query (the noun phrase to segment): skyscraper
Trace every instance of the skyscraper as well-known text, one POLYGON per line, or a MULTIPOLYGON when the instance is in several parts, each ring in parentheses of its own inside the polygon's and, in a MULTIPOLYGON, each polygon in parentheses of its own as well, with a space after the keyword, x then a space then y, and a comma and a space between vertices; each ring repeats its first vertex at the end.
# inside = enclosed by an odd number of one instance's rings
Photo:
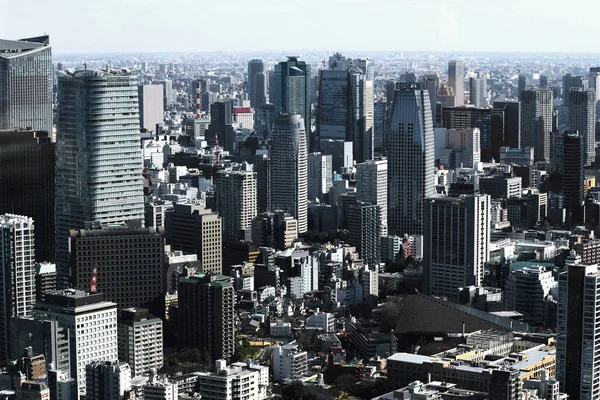
POLYGON ((117 303, 119 308, 140 307, 148 308, 157 316, 164 316, 164 295, 162 282, 165 259, 164 252, 164 237, 162 229, 157 232, 152 229, 113 225, 95 229, 70 230, 70 262, 72 286, 80 290, 89 290, 94 268, 96 268, 97 277, 96 290, 104 295, 105 300, 117 303))
POLYGON ((504 109, 505 145, 512 148, 520 148, 521 144, 521 102, 517 101, 493 101, 493 107, 499 109, 504 109))
POLYGON ((308 197, 311 201, 315 199, 323 200, 324 195, 327 194, 332 184, 332 155, 324 155, 319 152, 308 154, 308 197))
POLYGON ((579 224, 584 222, 584 214, 583 209, 584 199, 584 184, 585 174, 584 165, 586 145, 584 136, 575 131, 568 131, 564 132, 552 132, 552 149, 550 163, 550 168, 551 174, 550 179, 551 185, 555 181, 561 201, 555 207, 566 210, 567 217, 567 221, 572 224, 579 224))
POLYGON ((165 213, 165 229, 167 241, 171 246, 173 250, 180 250, 187 253, 193 253, 197 255, 198 259, 201 263, 203 272, 214 274, 220 274, 222 270, 222 220, 220 216, 209 209, 206 209, 200 205, 184 204, 175 204, 173 211, 165 213))
POLYGON ((600 67, 590 67, 589 80, 589 87, 590 89, 594 89, 596 93, 596 101, 600 100, 600 67))
POLYGON ((199 275, 184 279, 179 282, 179 317, 178 321, 179 337, 179 348, 189 347, 198 349, 206 353, 211 360, 224 359, 228 360, 233 356, 235 343, 234 305, 235 293, 231 277, 220 275, 199 275))
POLYGON ((470 103, 476 107, 483 107, 487 106, 486 93, 486 78, 470 78, 470 103))
POLYGON ((288 56, 288 60, 275 65, 274 76, 272 86, 272 95, 269 101, 274 104, 276 113, 299 114, 304 122, 307 147, 311 151, 316 150, 317 143, 314 143, 314 139, 311 133, 310 91, 311 83, 311 79, 310 66, 303 61, 299 61, 297 56, 288 56))
POLYGON ((141 127, 150 131, 156 132, 156 128, 158 124, 162 124, 163 120, 164 104, 163 85, 153 84, 146 85, 140 85, 138 89, 140 113, 141 127))
POLYGON ((456 100, 455 103, 457 106, 461 106, 465 104, 464 97, 464 88, 465 68, 465 64, 463 61, 451 60, 448 64, 448 83, 450 88, 452 88, 456 100))
POLYGON ((596 329, 600 321, 599 303, 600 283, 600 271, 598 265, 583 265, 576 263, 568 262, 565 271, 559 274, 559 292, 557 322, 556 376, 560 384, 561 390, 568 394, 571 400, 595 399, 600 397, 600 387, 597 383, 597 376, 600 369, 600 364, 598 348, 596 344, 600 339, 600 330, 596 329))
POLYGON ((301 116, 297 114, 280 114, 277 119, 273 130, 270 151, 272 169, 271 174, 271 210, 288 212, 298 220, 298 233, 307 232, 308 194, 307 148, 304 122, 301 116))
POLYGON ((118 348, 119 360, 129 364, 133 377, 147 373, 153 368, 160 369, 163 365, 163 323, 161 319, 152 316, 147 309, 138 308, 119 309, 118 316, 118 348))
POLYGON ((529 87, 524 90, 521 97, 521 147, 533 147, 535 150, 535 160, 549 161, 550 155, 550 135, 552 128, 553 94, 552 89, 548 87, 547 88, 529 87))
POLYGON ((596 112, 596 94, 594 89, 571 88, 569 98, 569 117, 570 129, 578 132, 582 137, 585 142, 585 166, 589 166, 595 162, 595 134, 596 112))
POLYGON ((38 131, 0 131, 0 195, 0 213, 8 212, 16 214, 29 216, 34 220, 36 229, 35 236, 36 261, 48 261, 54 259, 54 235, 55 173, 55 146, 48 132, 38 131))
POLYGON ((0 85, 2 94, 0 96, 0 129, 31 129, 52 132, 53 79, 52 53, 48 35, 39 37, 23 39, 17 41, 0 39, 0 85))
POLYGON ((31 317, 32 307, 35 300, 35 257, 34 234, 34 221, 29 217, 10 214, 0 215, 0 281, 2 288, 2 298, 0 312, 0 360, 7 361, 10 342, 10 321, 12 317, 31 317))
POLYGON ((100 358, 104 361, 117 361, 118 357, 117 336, 117 313, 116 304, 103 300, 103 295, 99 293, 90 293, 70 289, 66 290, 47 293, 44 302, 36 303, 33 310, 34 319, 56 321, 60 328, 66 328, 68 332, 70 353, 70 371, 65 371, 75 380, 80 393, 86 393, 86 365, 100 358))
POLYGON ((256 173, 257 187, 257 214, 263 213, 271 210, 271 160, 266 154, 257 154, 254 158, 254 163, 253 168, 256 173))
POLYGON ((364 162, 356 165, 356 196, 358 200, 375 205, 379 206, 381 232, 380 236, 387 236, 388 212, 388 160, 384 158, 364 162))
POLYGON ((348 242, 351 246, 355 246, 361 259, 368 265, 373 267, 378 265, 380 261, 380 247, 381 225, 381 219, 380 206, 356 200, 345 207, 345 217, 348 221, 349 235, 348 242))
POLYGON ((359 162, 372 159, 374 142, 373 121, 373 61, 366 59, 351 60, 337 53, 330 59, 330 70, 320 70, 319 107, 317 125, 318 144, 321 149, 321 141, 333 139, 353 142, 354 158, 359 162))
POLYGON ((251 107, 255 108, 261 104, 266 103, 266 88, 264 71, 264 65, 262 60, 258 59, 253 59, 248 62, 247 90, 249 98, 251 103, 251 107), (259 81, 257 86, 255 86, 255 82, 257 74, 262 74, 262 76, 258 79, 259 81))
POLYGON ((423 226, 423 200, 434 195, 434 171, 435 167, 433 126, 428 95, 427 91, 411 88, 396 91, 391 118, 388 151, 388 227, 391 233, 401 235, 405 233, 412 234, 422 234, 423 226))
POLYGON ((232 125, 233 121, 233 111, 232 102, 228 100, 213 103, 210 107, 210 123, 208 131, 206 133, 206 139, 214 144, 218 138, 220 147, 226 151, 233 151, 234 134, 232 125))
POLYGON ((518 89, 517 97, 520 99, 522 96, 522 92, 526 89, 527 85, 527 78, 525 74, 519 74, 518 77, 518 89))
POLYGON ((61 73, 58 85, 58 97, 59 101, 58 116, 56 177, 56 257, 59 289, 68 287, 69 276, 68 259, 68 229, 84 229, 89 222, 111 223, 144 218, 143 182, 141 173, 143 162, 140 146, 140 127, 137 82, 136 77, 127 71, 105 71, 80 70, 70 73, 61 73))
POLYGON ((109 400, 122 398, 126 392, 131 390, 131 371, 130 367, 127 363, 115 361, 94 361, 86 365, 86 399, 93 400, 109 400))
POLYGON ((468 286, 480 286, 483 280, 485 263, 489 261, 490 221, 490 212, 491 200, 488 194, 458 198, 445 197, 427 199, 425 203, 424 220, 424 261, 424 287, 428 294, 436 296, 444 296, 450 299, 458 299, 458 288, 468 286))
POLYGON ((251 236, 251 223, 257 214, 257 186, 256 173, 251 171, 219 171, 216 175, 216 200, 218 212, 222 219, 224 241, 236 242, 242 240, 250 240, 251 236))

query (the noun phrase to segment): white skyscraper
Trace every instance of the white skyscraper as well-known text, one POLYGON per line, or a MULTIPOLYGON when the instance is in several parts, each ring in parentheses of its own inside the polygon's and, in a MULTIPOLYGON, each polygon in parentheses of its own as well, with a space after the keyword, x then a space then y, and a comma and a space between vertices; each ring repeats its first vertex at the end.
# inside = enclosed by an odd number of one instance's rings
POLYGON ((56 239, 57 287, 68 288, 69 278, 68 253, 68 229, 85 229, 88 222, 111 223, 144 218, 144 206, 142 172, 143 161, 140 145, 140 123, 137 78, 126 70, 110 71, 79 70, 71 73, 61 73, 58 83, 58 110, 56 176, 56 239))
POLYGON ((458 295, 458 288, 468 286, 480 286, 483 280, 485 263, 489 261, 490 223, 490 215, 491 199, 489 195, 479 195, 459 198, 444 197, 427 199, 425 203, 424 216, 424 257, 423 261, 425 286, 429 295, 444 296, 450 299, 456 299, 458 295))
POLYGON ((223 235, 223 240, 236 242, 240 240, 250 239, 251 226, 252 220, 257 216, 257 186, 256 173, 251 171, 221 171, 216 174, 216 199, 218 212, 222 219, 223 235))
POLYGON ((298 233, 307 232, 308 224, 307 216, 308 212, 308 184, 306 132, 304 122, 301 116, 297 114, 280 114, 276 119, 271 139, 270 155, 271 159, 271 208, 275 211, 284 211, 290 213, 298 222, 298 233))
POLYGON ((164 104, 163 85, 155 84, 151 84, 149 85, 140 85, 138 89, 140 113, 141 127, 156 133, 156 125, 163 123, 164 104))
POLYGON ((411 88, 396 91, 390 123, 390 130, 388 148, 388 227, 390 232, 401 236, 406 233, 421 235, 423 230, 423 200, 434 195, 435 152, 433 127, 428 91, 411 88))
POLYGON ((387 236, 388 212, 388 163, 387 159, 376 159, 367 161, 356 165, 356 195, 358 200, 375 205, 379 205, 381 218, 381 236, 387 236))
POLYGON ((312 153, 308 155, 308 196, 309 200, 319 199, 322 200, 324 195, 327 193, 332 185, 332 155, 326 155, 316 152, 318 153, 312 153))
POLYGON ((0 356, 2 360, 7 360, 10 338, 10 318, 15 317, 31 317, 32 307, 35 300, 35 257, 34 234, 34 222, 30 217, 8 214, 0 216, 0 233, 1 237, 0 250, 0 262, 1 270, 0 279, 3 295, 0 320, 0 356))
POLYGON ((115 303, 104 301, 102 294, 91 293, 70 289, 59 291, 46 293, 44 301, 36 303, 33 312, 33 319, 57 321, 60 327, 67 328, 69 332, 70 342, 70 371, 61 371, 76 379, 80 394, 86 392, 86 365, 96 360, 109 361, 118 361, 117 332, 117 311, 115 303))

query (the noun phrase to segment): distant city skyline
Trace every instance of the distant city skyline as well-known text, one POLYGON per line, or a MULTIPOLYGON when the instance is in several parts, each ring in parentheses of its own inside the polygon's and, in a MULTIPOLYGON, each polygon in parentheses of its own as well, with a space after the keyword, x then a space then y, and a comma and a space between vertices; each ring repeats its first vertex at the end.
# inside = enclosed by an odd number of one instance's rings
MULTIPOLYGON (((318 49, 340 50, 361 49, 372 51, 432 51, 491 52, 549 52, 592 53, 600 51, 594 44, 595 28, 593 24, 582 24, 576 19, 565 19, 559 9, 542 0, 517 1, 506 0, 500 8, 498 3, 469 0, 325 0, 292 0, 285 2, 268 0, 212 2, 209 7, 198 7, 202 3, 189 0, 129 0, 126 7, 116 0, 100 0, 92 7, 74 0, 29 0, 25 2, 4 2, 0 7, 0 37, 15 39, 45 34, 50 35, 55 54, 90 53, 253 51, 308 51, 318 49), (533 19, 547 23, 549 29, 555 26, 578 33, 578 41, 573 41, 564 35, 552 35, 552 31, 540 41, 539 24, 529 23, 533 19), (25 13, 28 24, 22 24, 25 13)), ((569 2, 570 9, 585 8, 588 15, 600 14, 600 3, 582 0, 569 2)))

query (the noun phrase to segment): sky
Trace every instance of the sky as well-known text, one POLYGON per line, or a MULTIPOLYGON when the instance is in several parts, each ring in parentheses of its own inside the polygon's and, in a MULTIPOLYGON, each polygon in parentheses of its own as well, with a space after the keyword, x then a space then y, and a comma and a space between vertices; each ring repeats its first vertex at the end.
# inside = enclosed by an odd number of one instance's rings
POLYGON ((530 52, 567 52, 600 53, 599 29, 596 20, 600 12, 600 0, 415 0, 71 0, 0 0, 0 38, 12 39, 49 34, 54 54, 79 53, 246 51, 306 51, 317 50, 340 51, 356 50, 371 51, 530 52))

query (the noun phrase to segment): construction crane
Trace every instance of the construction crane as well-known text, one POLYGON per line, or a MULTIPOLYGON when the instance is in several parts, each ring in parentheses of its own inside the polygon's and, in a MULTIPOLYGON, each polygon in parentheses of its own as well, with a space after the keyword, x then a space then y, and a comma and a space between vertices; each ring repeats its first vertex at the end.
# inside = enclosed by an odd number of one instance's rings
POLYGON ((90 292, 92 293, 96 293, 97 291, 97 271, 98 265, 96 264, 93 265, 92 275, 90 279, 90 292))

